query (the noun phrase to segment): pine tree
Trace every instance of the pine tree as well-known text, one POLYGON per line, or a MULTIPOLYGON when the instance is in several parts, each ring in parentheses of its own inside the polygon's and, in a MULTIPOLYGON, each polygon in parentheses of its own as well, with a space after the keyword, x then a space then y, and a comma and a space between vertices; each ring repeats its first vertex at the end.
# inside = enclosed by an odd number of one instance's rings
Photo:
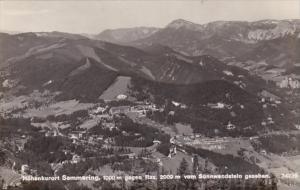
POLYGON ((193 174, 197 175, 198 173, 199 167, 199 163, 197 155, 194 155, 193 160, 193 174))
POLYGON ((178 169, 178 174, 183 175, 188 173, 188 162, 184 159, 186 158, 183 158, 178 169))
POLYGON ((0 189, 2 189, 4 185, 4 179, 2 179, 1 175, 0 178, 0 189))
POLYGON ((271 173, 271 177, 270 175, 271 179, 271 190, 277 190, 277 180, 275 175, 271 173))

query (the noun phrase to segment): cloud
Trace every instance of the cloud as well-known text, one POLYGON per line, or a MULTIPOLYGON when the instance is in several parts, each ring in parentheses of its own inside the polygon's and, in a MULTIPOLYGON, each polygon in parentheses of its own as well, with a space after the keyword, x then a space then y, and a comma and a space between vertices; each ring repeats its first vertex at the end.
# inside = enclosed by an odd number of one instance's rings
POLYGON ((32 15, 36 15, 45 14, 50 12, 50 10, 44 9, 40 10, 5 10, 1 13, 8 16, 21 16, 32 15))

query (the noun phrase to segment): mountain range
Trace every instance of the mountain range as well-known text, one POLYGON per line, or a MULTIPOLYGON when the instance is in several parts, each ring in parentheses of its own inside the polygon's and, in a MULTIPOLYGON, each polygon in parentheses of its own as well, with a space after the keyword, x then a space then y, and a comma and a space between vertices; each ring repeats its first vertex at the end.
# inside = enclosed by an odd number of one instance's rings
MULTIPOLYGON (((240 21, 217 21, 205 24, 197 24, 181 19, 173 21, 163 28, 159 29, 149 36, 141 36, 135 39, 127 38, 127 41, 122 38, 112 40, 109 36, 105 38, 107 31, 101 32, 98 36, 102 36, 101 40, 111 41, 112 42, 125 44, 141 48, 158 44, 172 48, 177 51, 189 55, 195 56, 202 55, 210 55, 219 59, 226 63, 241 67, 253 72, 259 70, 263 74, 271 68, 279 69, 283 69, 283 73, 287 70, 293 70, 300 62, 300 29, 300 20, 264 20, 252 22, 240 21)), ((122 33, 123 29, 118 29, 114 30, 109 30, 109 34, 118 33, 122 33)))
MULTIPOLYGON (((95 65, 100 69, 113 72, 117 75, 133 75, 159 82, 178 84, 190 84, 219 79, 226 80, 244 87, 254 86, 259 89, 252 81, 261 80, 252 74, 257 74, 263 77, 265 73, 276 70, 276 74, 287 75, 298 74, 300 58, 299 52, 300 48, 300 20, 265 20, 253 22, 233 21, 217 21, 201 25, 180 19, 173 21, 163 28, 145 27, 110 29, 104 31, 90 39, 84 35, 58 32, 42 32, 13 34, 1 33, 0 38, 1 51, 0 56, 0 68, 10 68, 10 76, 15 76, 24 83, 28 80, 19 77, 23 75, 30 78, 37 70, 45 68, 43 64, 56 64, 59 70, 54 76, 61 74, 60 80, 65 77, 75 69, 79 69, 82 73, 95 65)), ((27 84, 42 83, 38 85, 57 80, 43 75, 42 79, 38 78, 39 74, 34 74, 37 78, 29 80, 27 84)), ((48 65, 49 74, 53 68, 48 65)))

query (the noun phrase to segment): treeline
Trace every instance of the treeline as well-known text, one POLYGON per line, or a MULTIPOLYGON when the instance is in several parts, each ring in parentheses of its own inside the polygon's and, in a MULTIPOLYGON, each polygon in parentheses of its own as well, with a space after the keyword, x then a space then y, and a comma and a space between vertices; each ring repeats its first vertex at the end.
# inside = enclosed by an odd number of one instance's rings
POLYGON ((201 133, 208 136, 212 135, 227 136, 247 136, 255 135, 256 132, 264 129, 260 125, 264 117, 263 111, 257 97, 238 87, 228 82, 219 80, 189 85, 178 85, 159 83, 141 79, 132 79, 131 91, 132 95, 142 100, 150 100, 160 107, 164 107, 165 112, 160 112, 148 113, 148 116, 157 121, 171 124, 175 122, 187 123, 191 125, 195 133, 201 133), (218 103, 218 102, 233 106, 231 109, 212 109, 206 106, 209 103, 218 103), (181 109, 173 105, 170 101, 175 101, 180 102, 186 105, 186 109, 181 109), (229 121, 236 125, 236 129, 229 131, 225 129, 226 126, 229 121), (175 111, 173 117, 169 115, 170 111, 175 111), (219 134, 214 133, 216 128, 218 130, 219 134), (243 109, 239 106, 243 103, 243 109), (249 128, 251 130, 246 130, 245 128, 249 128))
POLYGON ((125 131, 127 133, 125 134, 121 134, 115 137, 115 139, 116 145, 123 146, 143 147, 147 147, 153 145, 153 140, 158 140, 162 142, 169 142, 170 137, 169 135, 162 132, 155 128, 145 125, 133 122, 131 119, 126 116, 123 116, 116 118, 116 124, 117 128, 121 131, 125 131))
POLYGON ((225 155, 217 153, 207 150, 199 148, 194 148, 189 146, 185 146, 185 150, 189 153, 194 154, 196 154, 203 158, 206 158, 219 168, 221 172, 231 173, 248 174, 252 174, 259 173, 263 170, 256 165, 248 162, 239 157, 236 157, 232 155, 227 154, 225 155))
POLYGON ((18 134, 21 135, 38 132, 40 129, 35 127, 31 125, 31 122, 29 118, 24 118, 20 117, 14 118, 6 118, 0 117, 0 137, 7 137, 18 134))
POLYGON ((89 134, 94 135, 103 135, 104 138, 113 137, 117 136, 121 134, 121 132, 115 128, 114 127, 111 131, 109 128, 105 128, 101 123, 98 123, 98 124, 88 130, 89 134))
POLYGON ((46 119, 50 121, 57 122, 69 121, 73 122, 72 121, 76 122, 79 118, 85 118, 89 116, 88 111, 89 110, 78 110, 68 115, 66 114, 62 114, 55 116, 56 115, 51 115, 47 116, 47 118, 46 119))
POLYGON ((151 172, 156 172, 158 169, 158 164, 149 160, 137 159, 128 159, 121 162, 115 162, 111 167, 113 171, 117 171, 132 172, 144 174, 148 174, 151 172))
POLYGON ((111 164, 123 162, 127 159, 128 159, 128 156, 122 156, 115 154, 117 155, 109 156, 102 156, 93 158, 89 158, 84 161, 80 161, 79 163, 73 164, 70 163, 64 164, 63 168, 59 170, 58 175, 80 176, 84 175, 89 169, 95 170, 100 169, 98 168, 107 164, 111 164))
POLYGON ((199 106, 198 108, 194 107, 190 107, 183 109, 173 106, 167 103, 163 112, 157 111, 147 113, 147 117, 155 121, 172 125, 176 123, 185 123, 190 124, 192 128, 194 133, 200 133, 206 136, 212 137, 215 136, 230 136, 234 137, 245 136, 252 136, 257 135, 258 131, 263 129, 261 126, 258 130, 258 125, 253 125, 251 129, 248 129, 244 126, 236 125, 236 128, 233 130, 227 130, 226 127, 229 121, 235 124, 234 120, 228 120, 230 113, 226 110, 213 111, 203 106, 199 106), (171 109, 174 111, 174 114, 169 114, 171 109))
POLYGON ((0 166, 5 164, 7 156, 6 158, 6 156, 5 152, 1 150, 0 151, 0 166))
POLYGON ((275 135, 263 136, 259 137, 258 142, 252 142, 252 144, 256 150, 260 151, 260 150, 264 149, 268 152, 271 152, 277 154, 287 153, 288 154, 294 154, 299 153, 300 147, 300 134, 288 134, 290 135, 284 134, 277 134, 279 135, 275 135))
POLYGON ((71 159, 71 155, 66 155, 63 151, 71 142, 68 141, 64 138, 59 136, 55 137, 35 136, 36 137, 30 139, 25 143, 24 148, 25 151, 31 151, 37 158, 38 156, 40 160, 44 160, 48 162, 49 163, 56 162, 60 162, 66 160, 71 159))

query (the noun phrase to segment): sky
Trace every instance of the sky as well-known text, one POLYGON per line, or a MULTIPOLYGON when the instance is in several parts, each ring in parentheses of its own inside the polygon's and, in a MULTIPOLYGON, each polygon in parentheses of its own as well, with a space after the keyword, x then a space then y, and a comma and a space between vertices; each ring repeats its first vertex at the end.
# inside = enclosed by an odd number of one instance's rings
POLYGON ((179 0, 175 1, 169 0, 144 0, 136 1, 126 0, 122 1, 112 0, 93 0, 85 1, 81 0, 73 1, 69 0, 65 1, 24 1, 0 0, 0 31, 13 31, 26 32, 57 31, 73 33, 86 33, 95 34, 107 29, 123 28, 141 26, 146 26, 163 27, 172 21, 179 18, 200 24, 204 24, 212 21, 221 20, 232 20, 253 21, 267 19, 300 19, 300 0, 179 0))

